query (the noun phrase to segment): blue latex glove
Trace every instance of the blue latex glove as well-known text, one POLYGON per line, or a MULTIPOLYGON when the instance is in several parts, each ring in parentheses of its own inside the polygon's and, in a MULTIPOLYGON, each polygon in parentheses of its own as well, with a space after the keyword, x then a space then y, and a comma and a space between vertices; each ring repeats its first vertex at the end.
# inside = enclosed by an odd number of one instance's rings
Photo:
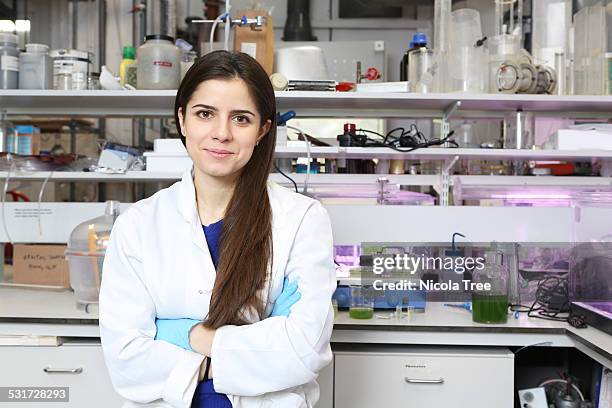
MULTIPOLYGON (((155 323, 157 330, 155 339, 165 341, 187 350, 194 351, 190 346, 189 337, 189 333, 193 326, 202 322, 199 320, 183 318, 184 319, 156 319, 155 323)), ((301 298, 301 294, 298 290, 297 282, 289 283, 285 277, 282 292, 276 300, 272 311, 271 316, 289 316, 291 307, 301 298)))
POLYGON ((301 298, 301 294, 298 290, 297 282, 293 282, 289 283, 288 279, 286 276, 283 283, 283 288, 281 293, 276 300, 272 311, 271 316, 289 316, 291 307, 301 298))
POLYGON ((189 337, 189 332, 193 326, 202 322, 199 320, 183 318, 184 319, 156 319, 155 323, 157 328, 155 339, 165 341, 187 350, 194 351, 190 346, 189 337))

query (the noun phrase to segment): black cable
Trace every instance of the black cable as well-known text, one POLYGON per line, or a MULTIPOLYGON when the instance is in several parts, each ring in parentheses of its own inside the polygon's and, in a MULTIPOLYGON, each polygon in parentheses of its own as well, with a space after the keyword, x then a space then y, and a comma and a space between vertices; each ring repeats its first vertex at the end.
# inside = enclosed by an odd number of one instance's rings
POLYGON ((273 163, 273 165, 276 171, 278 172, 293 183, 295 190, 296 193, 298 193, 298 188, 296 182, 290 177, 282 171, 280 169, 276 164, 277 163, 273 163))
POLYGON ((455 133, 452 131, 445 137, 441 139, 437 138, 427 139, 415 124, 411 124, 408 131, 402 127, 395 128, 383 135, 377 132, 366 129, 358 129, 357 132, 373 134, 383 139, 382 141, 374 140, 362 134, 362 141, 358 139, 358 146, 367 147, 386 147, 399 152, 410 152, 420 148, 424 148, 437 145, 441 145, 448 143, 457 148, 458 144, 449 138, 455 133), (400 132, 399 136, 395 135, 400 132))
POLYGON ((538 286, 535 293, 535 300, 527 312, 528 317, 533 317, 547 320, 568 322, 572 316, 569 302, 569 291, 567 279, 563 279, 558 277, 550 277, 542 279, 538 282, 538 286))

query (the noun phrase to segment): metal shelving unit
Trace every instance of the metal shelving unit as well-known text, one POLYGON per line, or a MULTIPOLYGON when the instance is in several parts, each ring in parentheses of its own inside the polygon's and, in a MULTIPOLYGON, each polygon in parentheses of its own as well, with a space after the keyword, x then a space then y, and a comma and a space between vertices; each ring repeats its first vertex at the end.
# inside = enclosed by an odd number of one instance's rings
MULTIPOLYGON (((278 110, 295 109, 299 116, 336 117, 441 117, 456 105, 455 117, 494 114, 521 110, 543 114, 561 114, 566 117, 581 116, 609 116, 612 109, 612 96, 577 96, 484 94, 463 94, 459 93, 431 94, 389 93, 362 93, 350 92, 344 93, 292 91, 276 93, 278 110)), ((1 90, 0 95, 0 107, 9 114, 107 117, 127 117, 144 116, 149 117, 172 116, 176 90, 154 91, 150 90, 118 91, 1 90)))

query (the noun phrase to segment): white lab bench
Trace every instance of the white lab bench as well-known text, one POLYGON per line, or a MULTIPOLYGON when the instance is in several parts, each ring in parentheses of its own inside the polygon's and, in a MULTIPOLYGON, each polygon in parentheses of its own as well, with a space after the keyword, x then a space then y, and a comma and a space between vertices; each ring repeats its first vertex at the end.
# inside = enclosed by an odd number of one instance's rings
MULTIPOLYGON (((496 377, 497 398, 504 394, 508 404, 495 405, 512 407, 513 379, 513 356, 507 346, 529 346, 544 343, 546 347, 575 347, 603 365, 612 368, 612 336, 594 328, 576 329, 565 323, 531 318, 522 315, 517 319, 509 318, 508 323, 500 325, 475 324, 467 311, 429 302, 425 313, 413 313, 410 318, 396 319, 376 318, 368 320, 350 319, 347 312, 341 311, 336 318, 332 341, 335 361, 320 375, 321 399, 317 408, 370 406, 374 400, 365 398, 374 394, 381 406, 387 406, 405 392, 406 384, 418 390, 430 401, 446 394, 421 380, 434 381, 444 378, 447 394, 458 395, 455 391, 496 377), (417 371, 411 379, 405 370, 418 369, 424 357, 427 362, 426 379, 417 371), (372 378, 381 378, 380 386, 388 387, 376 395, 372 378), (477 378, 475 373, 486 373, 486 377, 477 378), (390 378, 401 378, 396 382, 382 380, 390 378), (355 398, 361 389, 364 398, 355 398), (464 384, 457 381, 471 379, 464 384)), ((71 387, 71 406, 118 406, 121 400, 113 391, 105 368, 99 343, 98 314, 95 304, 87 311, 77 308, 72 291, 57 292, 8 288, 0 288, 0 337, 18 335, 45 336, 60 336, 64 342, 62 346, 41 346, 5 345, 0 347, 0 360, 12 370, 0 370, 0 385, 64 384, 71 387), (46 373, 44 369, 60 369, 61 373, 46 373)), ((378 316, 387 317, 389 312, 378 312, 378 316)), ((453 406, 464 407, 455 398, 453 406)), ((437 399, 439 406, 445 405, 437 399)))

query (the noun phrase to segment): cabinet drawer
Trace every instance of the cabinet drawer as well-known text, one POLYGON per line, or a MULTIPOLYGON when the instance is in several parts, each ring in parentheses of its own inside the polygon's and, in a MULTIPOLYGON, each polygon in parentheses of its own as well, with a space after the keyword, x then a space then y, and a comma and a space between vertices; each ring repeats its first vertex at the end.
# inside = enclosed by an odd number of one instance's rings
POLYGON ((444 408, 448 407, 461 408, 513 408, 514 356, 508 349, 472 348, 423 348, 401 347, 380 347, 354 351, 336 351, 334 360, 335 374, 335 408, 412 407, 444 408))
MULTIPOLYGON (((102 407, 109 408, 120 407, 124 400, 114 391, 103 358, 102 350, 100 345, 65 345, 58 346, 0 346, 0 382, 1 386, 32 387, 69 387, 69 404, 61 403, 61 407, 102 407)), ((20 402, 19 408, 40 407, 42 402, 34 402, 30 403, 20 402)))

